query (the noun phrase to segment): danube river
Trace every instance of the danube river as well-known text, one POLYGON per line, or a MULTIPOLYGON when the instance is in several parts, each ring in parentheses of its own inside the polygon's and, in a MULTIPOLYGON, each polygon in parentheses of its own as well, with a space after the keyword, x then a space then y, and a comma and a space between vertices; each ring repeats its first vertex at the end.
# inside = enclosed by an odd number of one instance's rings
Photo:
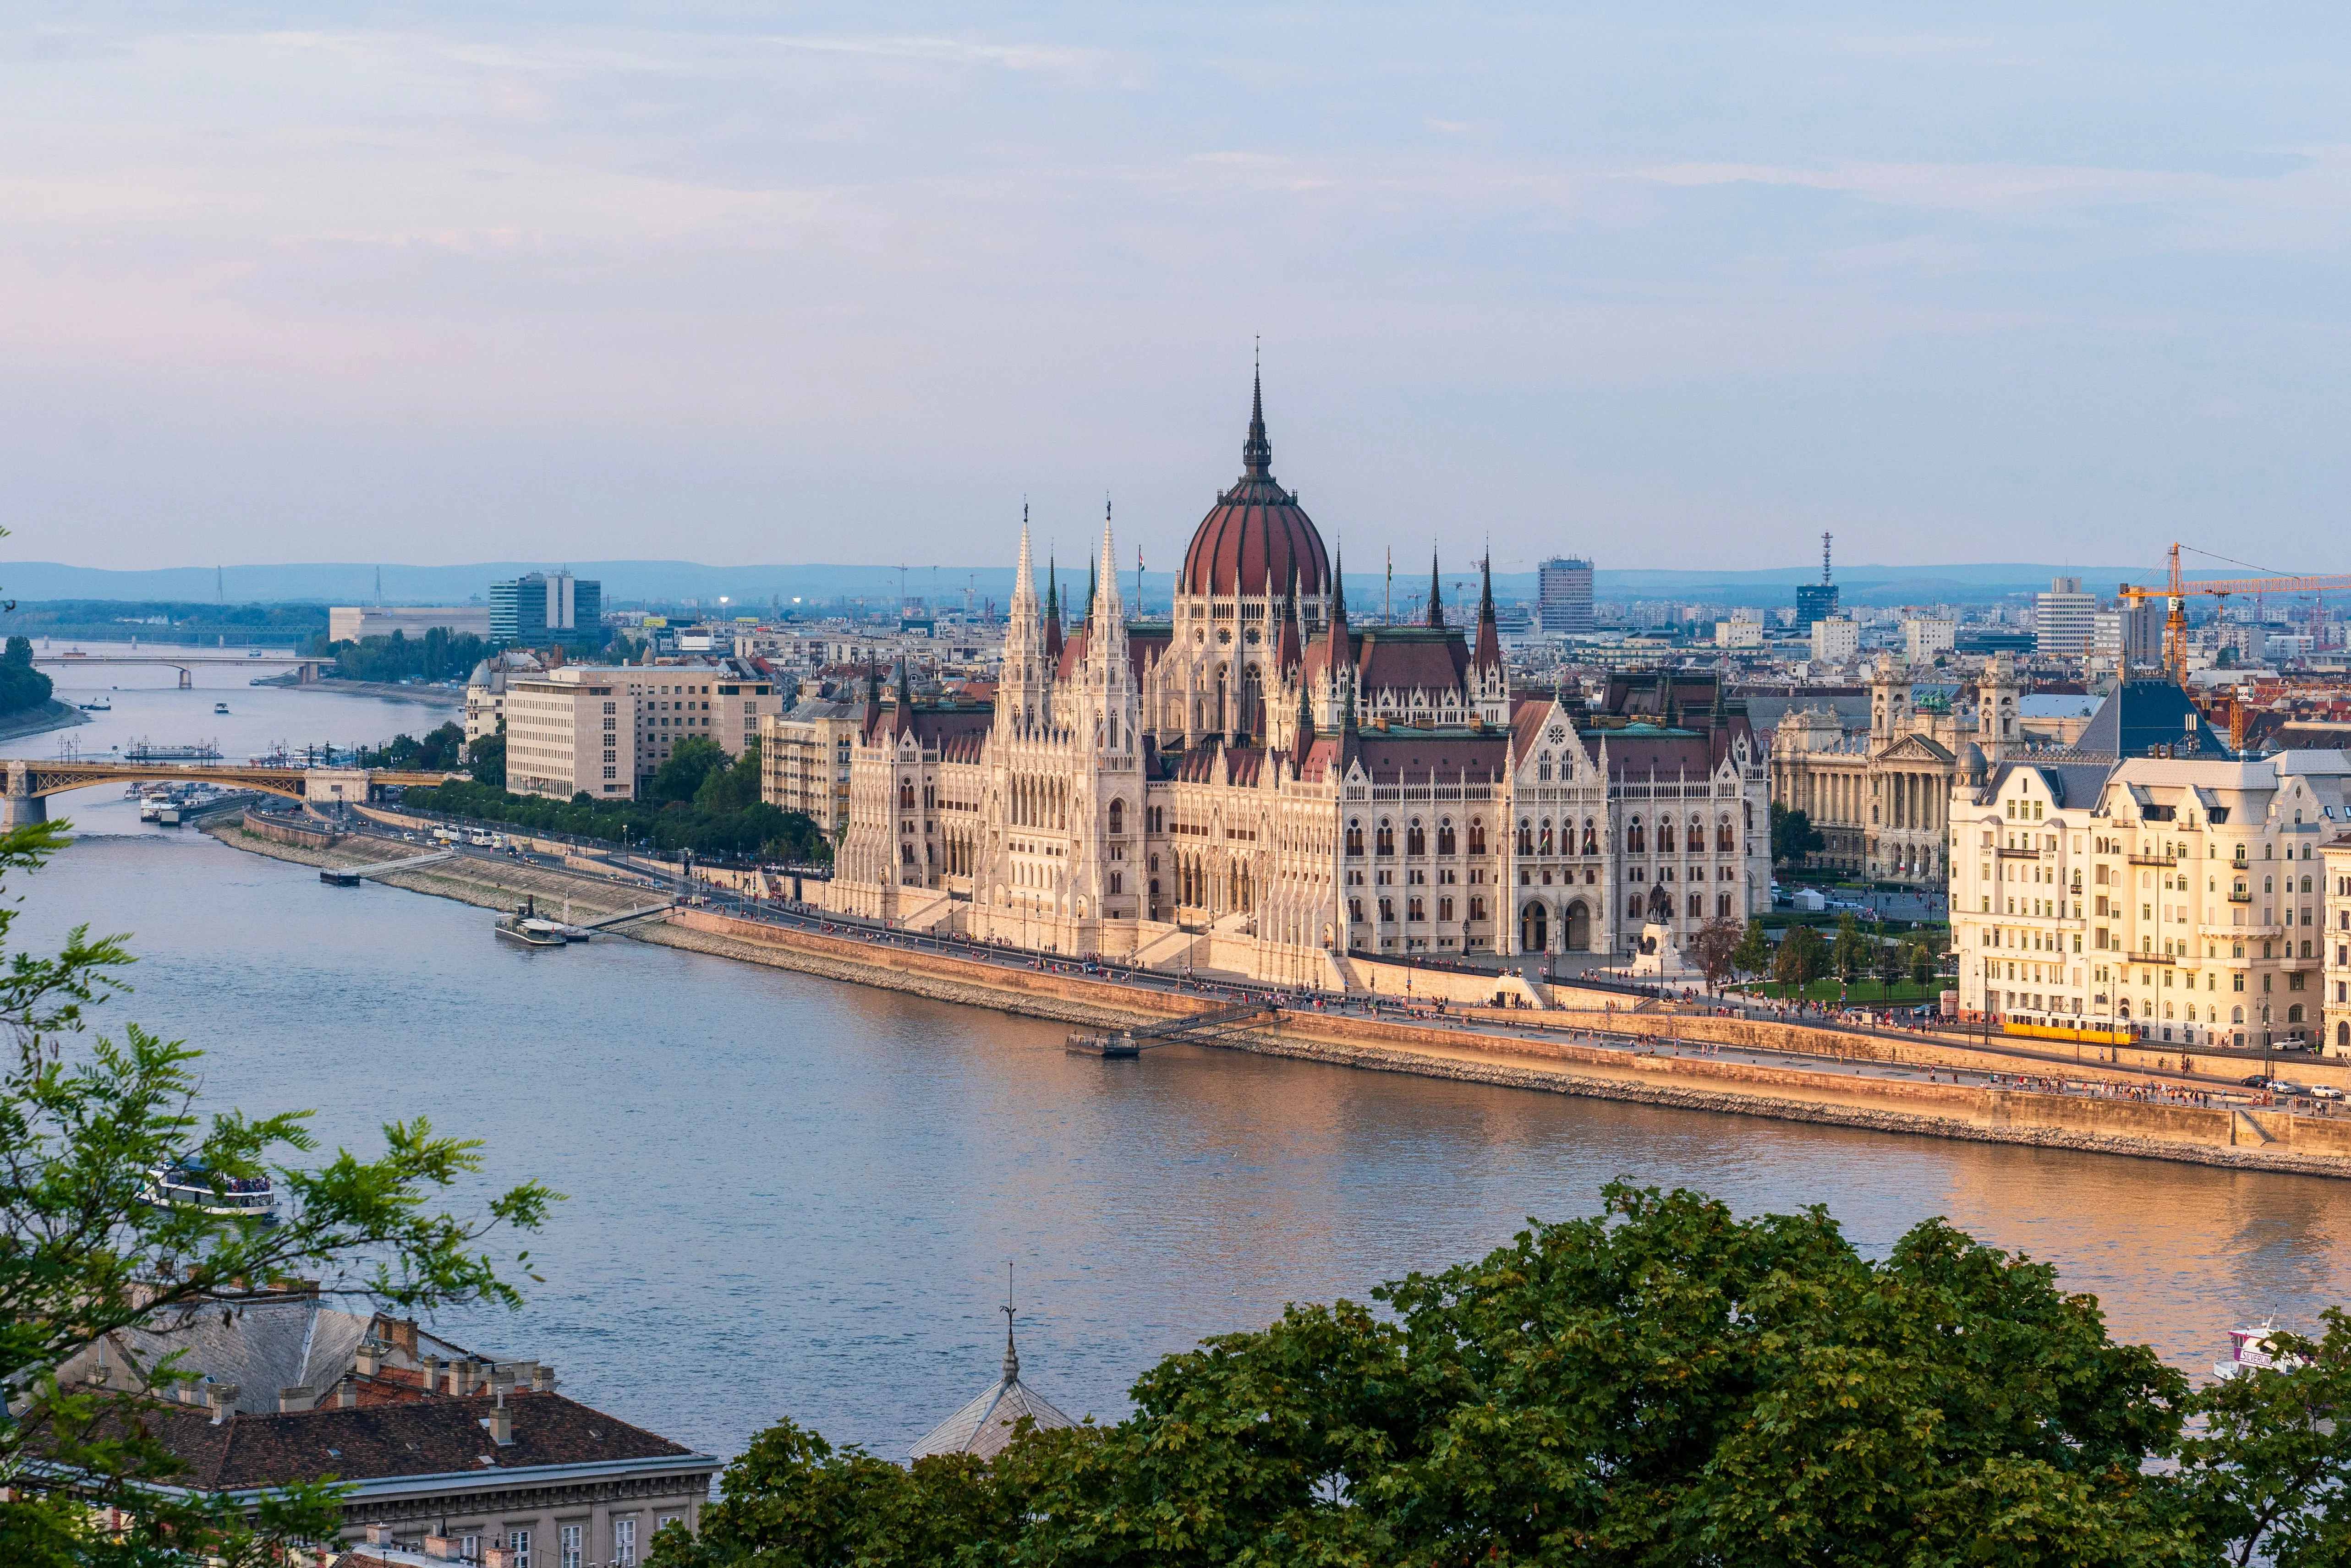
MULTIPOLYGON (((1119 1415, 1125 1386, 1154 1358, 1211 1334, 1264 1324, 1288 1302, 1362 1296, 1380 1280, 1476 1256, 1534 1217, 1586 1215, 1611 1177, 1707 1189, 1747 1212, 1825 1203, 1861 1245, 1882 1250, 1916 1220, 1938 1213, 1984 1240, 2058 1262, 2065 1284, 2103 1297, 2116 1328, 2197 1372, 2227 1354, 2226 1329, 2249 1317, 2304 1327, 2351 1290, 2335 1242, 2351 1216, 2351 1183, 1730 1118, 1173 1047, 1125 1064, 1064 1055, 1060 1029, 623 940, 538 954, 494 943, 487 912, 391 888, 323 887, 311 871, 139 823, 116 791, 90 791, 59 804, 86 834, 54 867, 21 884, 20 942, 52 943, 74 922, 132 934, 137 992, 98 1011, 102 1027, 133 1020, 204 1046, 206 1102, 256 1112, 314 1106, 322 1139, 369 1149, 383 1119, 428 1115, 437 1128, 483 1138, 497 1181, 536 1175, 570 1196, 534 1251, 541 1282, 523 1313, 444 1322, 460 1344, 554 1364, 567 1391, 627 1419, 726 1456, 781 1414, 893 1457, 995 1376, 1006 1261, 1017 1263, 1024 1373, 1071 1414, 1119 1415)), ((238 699, 256 739, 362 741, 441 721, 438 712, 259 688, 238 699)))

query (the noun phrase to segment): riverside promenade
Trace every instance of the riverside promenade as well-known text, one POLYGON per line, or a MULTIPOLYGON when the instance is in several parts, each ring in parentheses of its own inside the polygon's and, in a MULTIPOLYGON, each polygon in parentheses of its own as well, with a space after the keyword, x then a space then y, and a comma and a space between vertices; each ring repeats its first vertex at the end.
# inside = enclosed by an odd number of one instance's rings
MULTIPOLYGON (((1407 1003, 1393 998, 1289 992, 1221 978, 1144 970, 864 927, 740 891, 715 893, 686 888, 685 905, 625 933, 634 940, 1092 1029, 1134 1026, 1261 997, 1279 1008, 1268 1027, 1228 1034, 1212 1047, 1555 1093, 1966 1140, 2033 1145, 2210 1165, 2351 1178, 2351 1118, 2315 1100, 2283 1106, 2217 1075, 2119 1062, 2084 1063, 2046 1052, 1921 1033, 1858 1029, 1684 1006, 1562 984, 1543 1010, 1407 1003)), ((643 864, 581 856, 569 846, 523 857, 478 852, 382 877, 385 883, 497 909, 534 896, 545 909, 564 899, 580 919, 641 906, 653 879, 643 864)), ((327 847, 268 837, 230 823, 213 829, 226 844, 312 865, 391 860, 413 846, 375 824, 327 847)), ((1104 1066, 1107 1071, 1150 1071, 1148 1058, 1104 1066)), ((559 961, 594 961, 590 949, 559 961)))

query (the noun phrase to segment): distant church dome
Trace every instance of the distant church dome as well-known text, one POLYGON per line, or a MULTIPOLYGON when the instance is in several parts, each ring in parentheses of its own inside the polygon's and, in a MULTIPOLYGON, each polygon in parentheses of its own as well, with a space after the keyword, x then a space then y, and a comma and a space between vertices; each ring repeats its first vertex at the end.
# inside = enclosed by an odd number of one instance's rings
POLYGON ((1329 573, 1327 552, 1312 522, 1270 474, 1270 450, 1262 414, 1261 385, 1253 389, 1252 414, 1244 448, 1244 471, 1237 484, 1223 493, 1195 532, 1178 582, 1178 591, 1188 595, 1225 597, 1263 595, 1270 579, 1277 596, 1289 590, 1294 570, 1297 588, 1301 597, 1324 593, 1329 573))

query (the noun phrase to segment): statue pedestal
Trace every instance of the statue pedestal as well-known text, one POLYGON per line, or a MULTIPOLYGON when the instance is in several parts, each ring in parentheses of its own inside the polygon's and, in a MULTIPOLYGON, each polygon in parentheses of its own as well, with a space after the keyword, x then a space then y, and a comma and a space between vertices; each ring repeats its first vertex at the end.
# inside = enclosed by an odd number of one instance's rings
POLYGON ((1704 980, 1702 972, 1688 965, 1683 957, 1672 927, 1652 921, 1644 926, 1631 966, 1635 979, 1684 981, 1704 980))

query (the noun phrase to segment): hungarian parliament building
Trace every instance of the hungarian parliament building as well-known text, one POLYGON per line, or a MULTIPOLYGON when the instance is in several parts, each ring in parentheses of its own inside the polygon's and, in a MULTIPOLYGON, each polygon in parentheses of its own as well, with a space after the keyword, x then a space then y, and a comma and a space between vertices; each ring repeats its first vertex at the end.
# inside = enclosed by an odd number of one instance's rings
POLYGON ((1238 482, 1221 493, 1190 540, 1165 622, 1128 618, 1107 517, 1084 615, 1066 626, 1057 594, 1040 606, 1025 516, 998 682, 990 702, 915 701, 904 675, 871 678, 852 760, 849 820, 820 899, 837 912, 1024 948, 1238 972, 1269 982, 1342 989, 1360 961, 1580 952, 1625 956, 1651 924, 1682 938, 1711 919, 1740 919, 1769 908, 1767 760, 1745 711, 1709 674, 1617 675, 1596 707, 1579 695, 1512 690, 1501 652, 1489 572, 1471 631, 1448 625, 1434 569, 1422 625, 1351 624, 1339 572, 1313 523, 1274 476, 1259 389, 1255 393, 1238 482))

